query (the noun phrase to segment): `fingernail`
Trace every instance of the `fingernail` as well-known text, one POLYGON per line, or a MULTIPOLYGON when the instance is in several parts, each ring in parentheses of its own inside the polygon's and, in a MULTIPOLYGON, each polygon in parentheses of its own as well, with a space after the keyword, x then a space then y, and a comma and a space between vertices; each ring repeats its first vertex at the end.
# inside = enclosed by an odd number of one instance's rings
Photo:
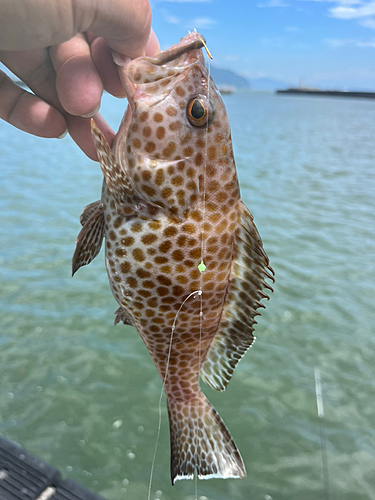
POLYGON ((61 134, 58 138, 58 139, 62 139, 67 135, 68 131, 68 129, 66 129, 63 134, 61 134))
POLYGON ((155 57, 159 52, 160 54, 160 44, 158 39, 153 29, 151 28, 149 39, 145 49, 146 53, 146 56, 153 57, 155 57))
POLYGON ((97 108, 92 112, 85 115, 81 115, 81 117, 86 118, 90 118, 94 116, 99 110, 100 108, 100 103, 97 108))

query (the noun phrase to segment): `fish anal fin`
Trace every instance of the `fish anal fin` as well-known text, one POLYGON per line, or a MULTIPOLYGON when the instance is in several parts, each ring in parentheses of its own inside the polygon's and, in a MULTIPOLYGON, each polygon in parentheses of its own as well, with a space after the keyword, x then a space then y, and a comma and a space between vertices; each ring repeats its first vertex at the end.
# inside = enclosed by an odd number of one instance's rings
POLYGON ((195 470, 199 479, 220 478, 246 478, 246 470, 239 452, 227 428, 217 412, 201 391, 196 400, 182 401, 168 400, 168 410, 170 426, 171 448, 171 475, 172 485, 176 480, 187 479, 193 479, 195 470))
POLYGON ((117 212, 123 216, 129 216, 133 215, 137 212, 133 206, 135 198, 135 193, 127 174, 122 168, 116 159, 105 137, 98 127, 93 119, 91 119, 91 131, 97 154, 102 172, 107 185, 114 199, 117 212))
POLYGON ((241 211, 237 234, 227 299, 224 307, 220 325, 208 351, 206 358, 202 365, 200 373, 202 380, 215 390, 221 391, 226 388, 239 361, 255 340, 254 332, 255 317, 260 314, 256 309, 266 307, 259 300, 269 297, 263 292, 263 288, 273 289, 263 280, 272 278, 273 271, 270 267, 268 258, 263 248, 261 239, 253 221, 253 217, 241 201, 241 211))
POLYGON ((79 234, 76 242, 76 246, 72 261, 72 274, 74 275, 79 268, 90 263, 98 255, 100 251, 104 235, 104 214, 102 205, 100 203, 85 223, 79 234))

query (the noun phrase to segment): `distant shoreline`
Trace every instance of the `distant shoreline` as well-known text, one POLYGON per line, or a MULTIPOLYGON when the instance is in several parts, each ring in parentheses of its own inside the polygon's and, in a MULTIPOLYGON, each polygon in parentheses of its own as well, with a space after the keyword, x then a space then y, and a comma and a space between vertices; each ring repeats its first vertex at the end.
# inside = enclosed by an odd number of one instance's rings
POLYGON ((326 90, 295 88, 290 88, 285 90, 277 90, 276 93, 279 94, 316 95, 319 96, 342 97, 366 98, 371 99, 375 99, 375 92, 346 91, 340 91, 334 90, 332 91, 326 90))

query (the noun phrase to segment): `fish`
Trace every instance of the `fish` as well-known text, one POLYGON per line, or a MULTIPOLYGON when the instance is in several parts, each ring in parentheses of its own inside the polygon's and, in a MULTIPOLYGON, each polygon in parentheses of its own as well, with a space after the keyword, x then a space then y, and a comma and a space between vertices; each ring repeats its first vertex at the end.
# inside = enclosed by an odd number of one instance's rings
POLYGON ((128 100, 128 106, 111 148, 92 119, 92 134, 104 179, 101 199, 84 208, 80 221, 83 226, 78 236, 72 263, 73 274, 82 266, 89 264, 98 254, 105 239, 105 261, 111 289, 118 306, 115 322, 134 326, 145 344, 161 378, 166 396, 170 433, 171 481, 194 478, 246 478, 246 470, 241 456, 224 422, 201 390, 199 378, 215 390, 222 391, 226 388, 239 361, 253 343, 255 318, 264 305, 260 300, 270 298, 263 290, 272 290, 268 280, 274 281, 274 275, 252 216, 241 200, 228 117, 223 101, 206 65, 202 50, 206 45, 203 36, 193 31, 175 45, 154 57, 140 57, 134 60, 114 55, 128 100))

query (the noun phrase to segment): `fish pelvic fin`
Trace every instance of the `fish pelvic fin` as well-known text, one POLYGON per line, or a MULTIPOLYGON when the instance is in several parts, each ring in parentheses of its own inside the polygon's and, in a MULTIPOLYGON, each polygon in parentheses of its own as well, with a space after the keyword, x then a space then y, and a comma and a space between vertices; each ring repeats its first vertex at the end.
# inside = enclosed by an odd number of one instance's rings
POLYGON ((171 450, 171 474, 172 486, 176 480, 187 479, 193 479, 195 470, 199 479, 222 478, 246 478, 246 472, 245 467, 239 452, 227 428, 217 412, 201 391, 197 399, 185 401, 168 400, 168 409, 170 428, 171 450))
MULTIPOLYGON (((104 235, 104 215, 102 203, 95 202, 98 203, 87 220, 84 216, 84 222, 81 215, 81 222, 83 226, 79 234, 76 242, 76 246, 72 261, 72 275, 74 275, 79 268, 90 263, 99 253, 101 248, 104 235)), ((87 207, 92 207, 93 203, 87 207)), ((83 216, 85 213, 85 208, 84 211, 83 216)))
POLYGON ((101 200, 98 200, 84 207, 84 208, 80 217, 80 222, 83 227, 95 211, 101 204, 101 200))
POLYGON ((274 282, 273 271, 269 264, 269 260, 263 248, 262 241, 255 225, 251 213, 241 201, 240 208, 240 216, 238 226, 230 281, 227 299, 218 331, 212 342, 200 372, 201 379, 215 390, 221 391, 226 388, 239 361, 256 339, 253 333, 256 322, 255 317, 261 314, 256 309, 266 307, 259 301, 264 298, 269 299, 268 295, 262 292, 264 288, 273 291, 271 287, 265 282, 265 278, 274 282))
POLYGON ((130 216, 135 214, 135 211, 132 205, 134 202, 135 193, 130 181, 126 173, 116 159, 104 135, 97 126, 94 120, 91 118, 91 132, 102 172, 106 183, 114 199, 117 212, 123 216, 130 216))
POLYGON ((124 308, 120 307, 115 311, 116 317, 114 323, 115 327, 121 320, 125 325, 135 326, 131 317, 124 308))

